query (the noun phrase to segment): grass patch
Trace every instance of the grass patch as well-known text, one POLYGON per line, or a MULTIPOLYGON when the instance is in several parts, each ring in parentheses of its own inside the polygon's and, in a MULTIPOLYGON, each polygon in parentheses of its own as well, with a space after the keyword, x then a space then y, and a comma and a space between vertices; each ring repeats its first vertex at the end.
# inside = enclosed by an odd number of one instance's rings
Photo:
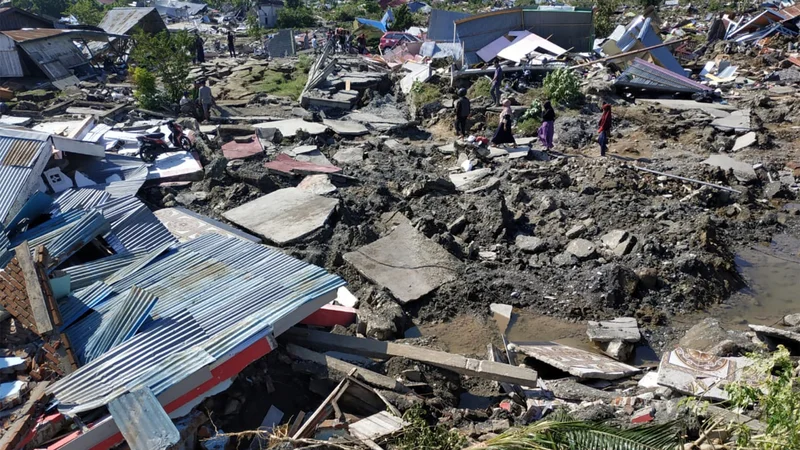
POLYGON ((295 98, 299 97, 303 90, 309 76, 305 73, 297 71, 290 75, 279 72, 269 70, 264 73, 264 79, 256 86, 255 93, 265 93, 277 96, 295 98))
POLYGON ((441 94, 440 90, 437 86, 428 83, 414 82, 411 92, 411 99, 416 106, 422 106, 436 101, 441 98, 441 94))
POLYGON ((468 94, 469 98, 474 98, 482 96, 485 97, 491 97, 491 81, 485 77, 480 77, 468 90, 468 94))
POLYGON ((313 63, 312 59, 308 54, 303 54, 299 56, 295 66, 296 72, 301 72, 307 74, 309 70, 313 63))
POLYGON ((523 137, 536 136, 538 135, 538 130, 541 124, 539 120, 532 118, 527 119, 519 120, 516 125, 515 131, 515 135, 523 137))

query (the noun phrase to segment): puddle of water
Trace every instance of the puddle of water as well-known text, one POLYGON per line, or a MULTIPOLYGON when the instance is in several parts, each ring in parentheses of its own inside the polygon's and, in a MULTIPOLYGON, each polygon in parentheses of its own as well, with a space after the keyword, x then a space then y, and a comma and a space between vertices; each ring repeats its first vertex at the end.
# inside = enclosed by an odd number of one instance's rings
POLYGON ((768 246, 753 246, 742 249, 737 255, 736 261, 740 272, 747 283, 747 288, 731 297, 725 305, 710 311, 724 327, 736 329, 746 329, 748 323, 770 325, 780 322, 785 315, 800 312, 800 275, 800 240, 784 234, 774 236, 772 243, 768 246))
MULTIPOLYGON (((438 343, 442 344, 448 352, 485 358, 487 351, 487 344, 491 342, 499 348, 503 348, 502 340, 498 326, 494 319, 487 315, 485 318, 471 315, 458 316, 445 323, 422 325, 411 329, 411 335, 407 332, 405 337, 424 336, 435 336, 438 343)), ((513 342, 532 341, 552 341, 589 350, 593 349, 586 335, 586 324, 574 323, 515 309, 507 333, 508 340, 513 342)))

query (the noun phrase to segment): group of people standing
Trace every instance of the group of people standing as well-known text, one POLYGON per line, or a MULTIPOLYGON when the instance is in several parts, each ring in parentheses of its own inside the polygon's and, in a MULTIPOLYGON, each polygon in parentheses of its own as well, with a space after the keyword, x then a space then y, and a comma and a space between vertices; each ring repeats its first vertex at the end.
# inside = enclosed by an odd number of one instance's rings
MULTIPOLYGON (((201 64, 205 62, 204 41, 198 32, 196 30, 193 45, 192 44, 194 53, 193 60, 193 64, 201 64)), ((236 55, 235 44, 236 36, 232 29, 227 31, 227 46, 230 57, 235 59, 236 55)))
MULTIPOLYGON (((516 144, 512 129, 513 121, 513 113, 510 99, 505 99, 502 104, 497 128, 490 142, 495 145, 516 144)), ((542 105, 541 116, 541 125, 538 131, 538 138, 545 151, 550 151, 554 146, 554 124, 556 117, 555 110, 550 100, 546 100, 542 105)), ((456 115, 455 127, 457 136, 466 137, 469 133, 467 122, 471 112, 470 104, 466 89, 462 88, 457 92, 459 97, 454 106, 456 115)), ((611 105, 604 103, 602 107, 602 115, 598 125, 598 142, 600 146, 601 156, 605 156, 612 125, 611 105)), ((501 84, 503 80, 503 72, 498 60, 495 60, 493 77, 491 83, 490 93, 495 106, 499 106, 501 99, 501 84)))
MULTIPOLYGON (((354 35, 342 28, 338 28, 335 30, 328 30, 326 37, 328 41, 333 40, 334 43, 333 48, 334 53, 338 52, 345 53, 351 53, 353 46, 354 35)), ((367 54, 367 41, 365 33, 362 33, 355 37, 355 43, 358 54, 367 54)))

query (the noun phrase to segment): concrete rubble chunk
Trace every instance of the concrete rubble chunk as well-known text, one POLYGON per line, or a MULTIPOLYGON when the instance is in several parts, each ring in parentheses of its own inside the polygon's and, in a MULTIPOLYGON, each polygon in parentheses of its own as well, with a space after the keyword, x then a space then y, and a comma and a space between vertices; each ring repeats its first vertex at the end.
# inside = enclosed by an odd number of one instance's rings
POLYGON ((748 108, 744 110, 740 110, 734 111, 728 116, 715 119, 711 124, 716 128, 722 130, 750 131, 751 127, 751 121, 750 116, 751 112, 748 108))
POLYGON ((579 224, 570 228, 565 234, 565 236, 569 239, 574 239, 579 237, 584 234, 585 230, 586 232, 586 228, 583 224, 579 224))
POLYGON ((275 129, 279 131, 282 137, 291 138, 295 137, 300 130, 302 130, 312 135, 316 135, 324 133, 328 128, 326 125, 315 122, 308 122, 298 118, 290 119, 271 122, 266 122, 253 125, 254 128, 260 128, 275 129))
POLYGON ((552 342, 537 342, 535 343, 512 343, 513 350, 519 353, 523 353, 528 356, 579 378, 603 379, 612 380, 621 378, 638 373, 640 369, 613 360, 605 356, 552 342))
POLYGON ((364 149, 359 147, 352 147, 339 150, 333 155, 333 159, 340 164, 356 164, 361 163, 364 159, 364 149))
POLYGON ((754 180, 757 176, 751 164, 736 160, 726 155, 714 154, 702 162, 706 164, 718 167, 726 171, 733 170, 734 176, 739 180, 743 182, 754 180))
POLYGON ((757 141, 757 134, 754 132, 749 132, 737 138, 733 147, 731 151, 735 152, 754 145, 757 141))
POLYGON ((315 175, 310 175, 306 177, 298 184, 297 188, 317 195, 325 195, 336 191, 338 189, 331 182, 328 175, 320 174, 315 175))
POLYGON ((800 314, 790 314, 785 316, 784 316, 783 320, 785 325, 793 327, 800 326, 800 314))
POLYGON ((627 239, 629 237, 629 233, 624 230, 613 230, 601 236, 601 241, 605 247, 610 249, 614 249, 627 239))
POLYGON ((724 388, 725 384, 742 379, 743 369, 754 362, 748 358, 742 357, 729 358, 716 356, 712 354, 682 347, 679 347, 664 354, 661 360, 658 371, 658 384, 688 395, 701 396, 706 399, 723 401, 728 399, 728 395, 724 388))
POLYGON ((756 332, 758 335, 765 336, 770 339, 781 341, 787 341, 794 345, 800 345, 800 333, 792 331, 765 326, 750 324, 749 328, 756 332))
POLYGON ((327 198, 312 194, 297 188, 284 188, 266 195, 224 213, 224 217, 242 227, 260 235, 272 242, 279 245, 284 245, 299 240, 323 227, 339 203, 338 199, 327 198))
POLYGON ((587 334, 591 342, 609 342, 619 340, 630 343, 635 343, 641 341, 641 336, 636 319, 631 317, 621 317, 608 321, 602 321, 598 322, 592 321, 588 322, 587 334))
POLYGON ((540 253, 546 250, 547 246, 546 242, 542 239, 537 237, 530 236, 518 235, 515 239, 515 244, 518 248, 524 252, 531 253, 540 253))
POLYGON ((405 303, 416 300, 444 284, 457 279, 462 263, 440 246, 427 238, 407 223, 401 223, 387 236, 344 255, 344 259, 369 280, 390 290, 400 302, 405 303))
POLYGON ((590 259, 596 255, 596 251, 597 249, 595 244, 585 239, 573 239, 567 246, 566 251, 581 260, 585 260, 590 259))
POLYGON ((357 122, 340 120, 327 120, 323 120, 323 124, 331 129, 335 133, 341 136, 361 136, 369 133, 368 129, 363 125, 357 122))
POLYGON ((481 180, 489 175, 493 171, 489 168, 483 168, 468 172, 449 175, 450 181, 456 186, 457 190, 462 191, 467 190, 467 187, 474 183, 481 180))

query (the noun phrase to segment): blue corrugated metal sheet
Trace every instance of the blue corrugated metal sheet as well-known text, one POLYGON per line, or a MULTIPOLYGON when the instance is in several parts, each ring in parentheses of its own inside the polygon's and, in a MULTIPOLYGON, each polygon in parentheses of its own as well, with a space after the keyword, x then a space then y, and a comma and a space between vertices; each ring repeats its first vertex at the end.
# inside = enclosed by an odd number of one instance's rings
POLYGON ((628 68, 619 76, 615 82, 617 85, 663 92, 668 93, 673 93, 677 92, 690 93, 711 90, 711 88, 696 82, 682 75, 677 74, 666 69, 638 58, 636 58, 628 68))
POLYGON ((47 248, 54 263, 50 268, 54 269, 94 239, 104 233, 110 230, 110 225, 108 221, 100 212, 95 210, 88 213, 62 234, 57 237, 47 248))
POLYGON ((178 443, 180 439, 180 434, 176 427, 151 390, 144 387, 139 387, 116 398, 108 404, 108 408, 114 421, 120 430, 130 450, 164 450, 178 443))
MULTIPOLYGON (((128 292, 126 296, 118 296, 119 300, 106 302, 112 304, 103 316, 100 327, 91 330, 91 334, 85 342, 85 346, 82 350, 78 350, 78 356, 83 363, 91 361, 102 355, 111 348, 131 338, 145 322, 156 303, 157 297, 146 291, 134 286, 128 292)), ((71 341, 75 345, 71 335, 72 330, 80 326, 78 323, 75 327, 67 330, 67 334, 70 335, 71 341)))
POLYGON ((84 210, 92 208, 107 202, 111 195, 105 191, 89 188, 83 188, 81 189, 69 189, 63 192, 56 197, 53 203, 53 213, 63 213, 75 210, 84 210))
POLYGON ((576 52, 591 51, 594 37, 593 14, 591 10, 577 10, 573 11, 555 10, 540 10, 536 8, 514 8, 480 14, 457 20, 455 24, 456 39, 464 44, 464 55, 465 63, 470 65, 482 62, 476 52, 500 37, 511 31, 527 30, 540 36, 546 37, 552 42, 566 49, 576 52))
POLYGON ((455 34, 455 21, 463 19, 472 16, 468 13, 452 11, 433 9, 430 14, 427 37, 430 40, 444 42, 453 42, 455 34))
MULTIPOLYGON (((617 45, 622 52, 626 52, 638 48, 652 47, 663 43, 662 39, 653 27, 651 18, 646 18, 643 16, 638 16, 634 21, 629 24, 623 37, 617 41, 617 45)), ((684 72, 683 68, 667 46, 651 50, 648 52, 654 60, 661 66, 679 75, 684 76, 684 72)))
POLYGON ((0 269, 5 268, 14 256, 13 250, 10 250, 10 243, 4 229, 0 226, 0 269))
POLYGON ((131 252, 123 252, 83 264, 69 267, 62 269, 65 272, 70 275, 71 290, 81 289, 94 283, 105 279, 149 254, 148 250, 138 250, 131 252))
POLYGON ((61 331, 65 330, 91 309, 103 302, 107 298, 112 295, 113 291, 109 286, 101 282, 96 282, 83 289, 81 289, 68 296, 58 304, 62 319, 61 331))
POLYGON ((42 175, 39 173, 33 174, 35 164, 42 156, 43 151, 50 145, 45 135, 40 135, 33 133, 22 133, 15 130, 0 129, 0 223, 4 223, 12 207, 18 202, 24 202, 28 199, 19 197, 27 187, 29 187, 33 178, 42 175))
POLYGON ((11 208, 19 196, 21 186, 23 186, 32 175, 32 169, 27 167, 6 166, 0 165, 0 223, 4 222, 11 208))
MULTIPOLYGON (((269 334, 274 325, 304 305, 334 291, 345 284, 341 278, 275 250, 238 239, 206 234, 182 245, 111 285, 116 296, 95 307, 99 315, 106 314, 118 297, 134 286, 144 289, 159 298, 151 314, 153 320, 143 326, 140 332, 50 387, 63 410, 86 411, 107 404, 124 386, 140 384, 150 387, 156 395, 198 370, 246 343, 269 334)), ((86 325, 76 324, 69 328, 98 326, 97 319, 90 313, 86 325)), ((76 336, 71 345, 80 345, 81 336, 76 336)))
POLYGON ((160 247, 166 243, 173 243, 177 242, 175 238, 149 209, 135 197, 120 197, 111 199, 98 207, 111 224, 111 232, 105 236, 106 241, 111 245, 115 252, 131 251, 140 249, 153 250, 160 247))

